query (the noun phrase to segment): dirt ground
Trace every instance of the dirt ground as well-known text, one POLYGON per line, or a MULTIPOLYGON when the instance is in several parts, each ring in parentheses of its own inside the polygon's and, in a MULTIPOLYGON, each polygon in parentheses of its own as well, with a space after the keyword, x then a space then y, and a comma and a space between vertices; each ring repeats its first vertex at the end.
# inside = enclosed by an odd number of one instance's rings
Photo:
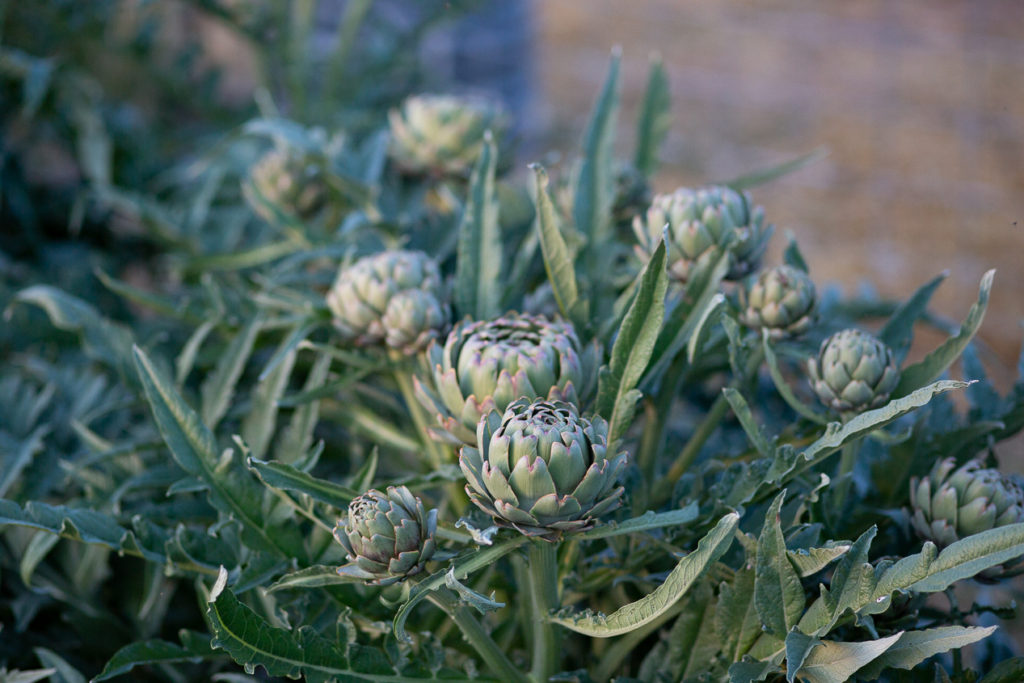
MULTIPOLYGON (((781 233, 791 230, 800 241, 817 281, 841 283, 848 293, 867 280, 884 295, 906 297, 920 284, 947 268, 951 275, 933 300, 937 311, 960 320, 976 296, 978 282, 987 268, 998 268, 988 317, 980 336, 998 352, 997 371, 1011 377, 1024 332, 1024 48, 1024 4, 1018 0, 942 0, 926 3, 899 3, 871 0, 849 3, 816 3, 794 0, 763 0, 756 3, 733 0, 545 0, 534 3, 539 51, 534 65, 543 87, 537 104, 555 142, 578 138, 604 76, 610 47, 620 44, 623 51, 621 152, 631 150, 634 114, 643 90, 649 53, 661 53, 670 76, 675 122, 664 151, 658 189, 724 179, 780 162, 824 144, 831 152, 827 160, 753 192, 781 233)), ((776 259, 784 240, 775 239, 776 259)))

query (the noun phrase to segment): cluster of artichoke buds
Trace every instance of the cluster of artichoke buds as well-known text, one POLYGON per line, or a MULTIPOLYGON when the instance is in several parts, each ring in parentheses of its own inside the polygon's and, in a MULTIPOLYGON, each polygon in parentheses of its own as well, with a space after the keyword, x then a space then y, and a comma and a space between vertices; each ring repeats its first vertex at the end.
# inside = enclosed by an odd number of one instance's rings
POLYGON ((392 141, 391 154, 398 166, 407 173, 439 176, 468 177, 482 150, 484 132, 490 130, 499 139, 507 127, 506 118, 501 109, 486 99, 445 95, 420 95, 407 98, 400 109, 389 111, 389 122, 392 141))
POLYGON ((845 415, 857 413, 884 405, 899 382, 900 370, 893 352, 885 343, 868 333, 855 329, 846 329, 834 334, 824 341, 817 356, 808 360, 808 370, 811 386, 821 402, 832 410, 845 415))
POLYGON ((558 401, 520 399, 512 403, 504 412, 492 411, 480 421, 477 430, 478 447, 466 446, 461 449, 459 464, 468 481, 466 490, 472 501, 499 525, 514 528, 526 535, 556 541, 565 533, 578 532, 592 527, 599 516, 618 507, 624 488, 615 486, 628 458, 626 453, 608 454, 607 423, 597 415, 589 420, 580 416, 574 405, 558 401))
POLYGON ((305 152, 289 148, 275 148, 265 153, 250 170, 249 182, 243 184, 243 193, 254 211, 269 222, 279 222, 275 212, 279 211, 289 217, 304 221, 313 220, 327 202, 329 194, 322 167, 310 161, 305 152))
POLYGON ((767 330, 770 337, 777 340, 799 335, 807 331, 813 323, 816 295, 814 283, 805 271, 786 265, 782 265, 761 271, 757 278, 743 294, 744 304, 739 318, 745 325, 756 330, 767 330))
POLYGON ((325 298, 333 315, 335 326, 346 339, 360 346, 386 345, 391 348, 410 354, 421 350, 442 333, 450 317, 449 307, 443 295, 442 280, 436 263, 426 254, 416 251, 390 250, 362 258, 351 265, 341 268, 335 282, 325 298))
POLYGON ((392 487, 385 493, 372 489, 352 500, 348 507, 348 514, 335 528, 334 535, 345 549, 350 563, 339 568, 338 573, 365 580, 370 583, 383 586, 395 583, 420 572, 436 550, 435 536, 437 524, 437 510, 426 511, 423 503, 404 486, 392 487))
POLYGON ((648 258, 660 243, 667 226, 668 268, 672 278, 684 283, 703 276, 728 249, 729 267, 726 279, 739 280, 756 269, 774 228, 764 225, 764 210, 760 207, 752 207, 749 195, 724 186, 714 186, 700 189, 679 188, 673 193, 656 195, 645 215, 634 217, 633 228, 638 241, 637 251, 642 259, 648 258))
POLYGON ((589 395, 596 364, 597 348, 583 347, 570 323, 537 315, 510 313, 490 321, 463 321, 449 333, 444 343, 435 343, 426 351, 431 373, 427 381, 415 380, 417 395, 425 408, 436 415, 440 428, 431 432, 441 442, 476 445, 477 427, 483 416, 494 410, 503 411, 518 398, 560 400, 578 403, 589 395))
MULTIPOLYGON (((976 458, 957 468, 955 458, 950 457, 937 462, 927 477, 911 479, 910 498, 913 528, 923 540, 930 540, 940 547, 945 547, 962 538, 994 528, 1024 522, 1024 492, 1017 482, 995 469, 987 468, 976 458)), ((982 575, 988 578, 995 578, 1004 571, 1001 567, 982 575)))

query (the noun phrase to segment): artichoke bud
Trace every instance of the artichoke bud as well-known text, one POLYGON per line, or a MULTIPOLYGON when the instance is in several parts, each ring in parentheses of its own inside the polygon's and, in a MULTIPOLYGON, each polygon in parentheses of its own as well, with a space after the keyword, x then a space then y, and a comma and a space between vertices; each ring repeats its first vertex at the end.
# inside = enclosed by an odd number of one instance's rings
POLYGON ((279 148, 271 150, 264 154, 251 169, 248 183, 243 185, 243 193, 254 211, 270 223, 279 222, 275 209, 290 217, 305 221, 312 220, 328 202, 328 190, 323 171, 319 165, 310 162, 305 154, 297 150, 279 148))
POLYGON ((349 505, 346 517, 335 526, 334 535, 345 549, 349 563, 337 569, 340 574, 363 579, 372 584, 384 586, 395 583, 420 572, 436 550, 435 536, 437 524, 437 510, 426 511, 423 503, 404 486, 390 486, 385 493, 373 489, 353 499, 349 505))
POLYGON ((824 341, 817 356, 808 360, 808 372, 811 386, 822 403, 838 413, 848 415, 884 405, 899 382, 900 370, 892 350, 883 342, 868 333, 855 329, 847 329, 836 333, 824 341))
POLYGON ((593 387, 598 351, 598 346, 583 347, 570 323, 537 315, 510 313, 489 321, 465 321, 455 326, 443 343, 434 342, 426 352, 430 373, 425 381, 415 380, 417 395, 426 409, 437 416, 439 428, 431 432, 435 439, 456 445, 476 445, 476 428, 483 416, 492 411, 503 411, 514 401, 519 398, 561 400, 577 403, 588 398, 593 387))
POLYGON ((335 325, 345 339, 359 346, 385 345, 408 354, 420 351, 443 332, 449 317, 449 308, 444 298, 440 272, 435 262, 422 252, 393 250, 365 257, 348 266, 341 268, 334 284, 326 296, 326 302, 334 317, 335 325))
POLYGON ((681 282, 702 277, 721 256, 725 249, 729 255, 729 268, 725 279, 738 280, 757 268, 775 226, 764 224, 764 210, 760 207, 752 207, 749 195, 724 186, 712 186, 701 189, 678 188, 674 193, 656 195, 645 214, 634 217, 633 227, 638 243, 636 249, 639 256, 645 261, 662 240, 663 233, 667 233, 669 275, 681 282))
MULTIPOLYGON (((1024 521, 1024 492, 1017 481, 995 469, 985 467, 981 461, 974 459, 957 468, 955 459, 950 457, 937 462, 927 477, 912 478, 910 488, 911 520, 914 530, 924 540, 932 541, 941 549, 965 537, 991 529, 1024 521)), ((981 573, 982 578, 998 578, 1004 571, 1005 565, 981 573)))
POLYGON ((401 108, 388 112, 391 137, 391 156, 401 170, 412 175, 431 175, 443 177, 468 177, 482 150, 484 132, 490 129, 499 142, 507 127, 506 117, 501 109, 486 99, 475 97, 461 97, 446 95, 420 95, 407 98, 401 108))
POLYGON ((510 404, 503 414, 495 410, 484 416, 477 428, 477 447, 463 446, 458 463, 467 479, 466 490, 472 501, 499 525, 514 528, 526 535, 556 541, 564 534, 582 531, 592 527, 600 516, 618 507, 624 489, 616 484, 629 458, 626 453, 609 453, 607 424, 600 416, 589 419, 580 416, 575 405, 558 401, 520 399, 510 404))
POLYGON ((748 290, 742 293, 743 303, 740 319, 747 326, 756 330, 767 329, 771 338, 778 340, 802 334, 813 324, 816 295, 814 283, 804 271, 787 265, 782 265, 762 271, 748 290))

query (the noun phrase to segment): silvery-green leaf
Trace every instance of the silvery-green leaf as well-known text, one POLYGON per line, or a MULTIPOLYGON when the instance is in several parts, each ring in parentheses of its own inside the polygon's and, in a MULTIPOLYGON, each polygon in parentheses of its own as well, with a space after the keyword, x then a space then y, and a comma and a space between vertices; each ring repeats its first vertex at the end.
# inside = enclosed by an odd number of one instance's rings
MULTIPOLYGON (((846 683, 862 667, 881 656, 901 638, 903 631, 890 636, 871 641, 858 642, 821 641, 812 648, 795 674, 798 679, 806 683, 846 683)), ((787 680, 793 680, 789 675, 787 680)))
POLYGON ((858 671, 857 676, 865 680, 875 680, 886 669, 910 669, 930 657, 980 641, 995 631, 997 627, 975 627, 954 625, 916 631, 904 632, 898 641, 883 654, 858 671))

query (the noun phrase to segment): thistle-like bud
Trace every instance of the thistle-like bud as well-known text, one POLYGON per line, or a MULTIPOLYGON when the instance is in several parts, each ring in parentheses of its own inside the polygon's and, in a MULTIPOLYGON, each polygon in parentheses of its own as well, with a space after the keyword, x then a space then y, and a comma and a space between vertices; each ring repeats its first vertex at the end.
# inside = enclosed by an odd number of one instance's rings
POLYGON ((493 410, 480 421, 477 432, 478 448, 467 446, 462 448, 459 464, 468 481, 466 490, 472 501, 500 525, 514 528, 527 535, 554 541, 566 534, 591 528, 600 516, 618 507, 624 488, 616 485, 629 457, 624 453, 608 454, 607 423, 599 417, 589 420, 580 416, 575 406, 564 402, 522 399, 511 403, 503 414, 493 410))
POLYGON ((249 182, 243 185, 243 193, 253 210, 269 222, 278 222, 277 212, 302 221, 312 220, 328 201, 328 192, 321 168, 316 163, 311 163, 301 151, 281 148, 267 151, 250 170, 249 182))
POLYGON ((781 339, 802 334, 813 324, 813 314, 816 302, 815 284, 804 271, 787 265, 782 265, 762 271, 743 296, 744 305, 740 318, 745 325, 756 330, 766 329, 772 339, 781 339))
POLYGON ((416 380, 417 395, 426 409, 436 414, 440 428, 432 433, 436 438, 454 444, 476 445, 476 428, 482 417, 492 411, 502 411, 518 398, 578 401, 589 393, 596 364, 596 348, 583 348, 571 324, 537 315, 510 313, 490 321, 464 321, 455 326, 443 344, 435 342, 426 352, 431 372, 426 381, 416 380))
POLYGON ((335 527, 334 535, 345 549, 350 563, 339 568, 338 573, 363 579, 372 584, 385 586, 419 573, 436 550, 435 536, 437 524, 437 510, 426 511, 423 503, 404 486, 392 487, 385 493, 372 489, 352 500, 345 518, 335 527))
POLYGON ((886 344, 868 333, 855 329, 847 329, 836 333, 824 341, 817 356, 808 360, 808 372, 811 385, 821 402, 828 407, 841 414, 857 413, 884 405, 900 380, 900 371, 894 354, 886 344))
POLYGON ((389 112, 389 121, 392 140, 391 155, 401 169, 411 174, 429 174, 439 176, 468 177, 482 150, 484 132, 489 129, 499 139, 507 126, 502 111, 486 99, 445 95, 420 95, 407 98, 400 109, 389 112))
POLYGON ((701 189, 681 188, 672 193, 656 195, 644 216, 635 216, 633 226, 638 241, 637 253, 645 260, 655 251, 667 227, 668 267, 670 275, 680 282, 686 282, 707 272, 727 249, 729 256, 729 268, 725 279, 738 280, 756 268, 774 229, 772 225, 764 226, 764 209, 752 206, 749 195, 724 186, 713 186, 701 189))
POLYGON ((340 270, 335 282, 326 298, 337 328, 345 338, 359 346, 370 346, 383 344, 406 353, 414 353, 424 348, 442 333, 449 319, 449 308, 443 297, 440 273, 435 262, 422 252, 393 250, 365 257, 340 270))

